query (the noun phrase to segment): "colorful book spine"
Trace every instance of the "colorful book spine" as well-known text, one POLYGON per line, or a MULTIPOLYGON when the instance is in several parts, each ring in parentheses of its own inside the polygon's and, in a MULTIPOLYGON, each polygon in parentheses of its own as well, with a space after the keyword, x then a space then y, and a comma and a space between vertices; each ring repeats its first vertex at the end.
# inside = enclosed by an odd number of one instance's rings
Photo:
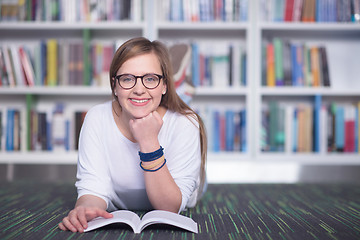
POLYGON ((51 39, 47 41, 47 70, 46 85, 51 86, 55 86, 58 84, 58 80, 57 78, 58 74, 57 70, 58 68, 57 64, 58 66, 57 58, 58 60, 57 52, 58 54, 58 43, 56 39, 51 39))
POLYGON ((283 60, 284 62, 283 55, 283 43, 282 39, 278 38, 274 38, 273 40, 274 50, 274 57, 275 63, 274 61, 275 69, 275 80, 276 86, 283 86, 284 84, 284 69, 283 60))
POLYGON ((266 51, 267 61, 267 85, 268 87, 272 87, 276 85, 275 74, 275 62, 274 47, 273 43, 268 43, 267 46, 266 51))
POLYGON ((345 116, 344 107, 339 105, 337 107, 336 105, 335 122, 335 144, 336 150, 340 152, 344 151, 345 141, 345 119, 344 121, 345 116))
POLYGON ((314 107, 314 152, 320 152, 321 139, 321 122, 322 124, 321 117, 322 103, 322 99, 321 95, 317 95, 315 96, 314 107))

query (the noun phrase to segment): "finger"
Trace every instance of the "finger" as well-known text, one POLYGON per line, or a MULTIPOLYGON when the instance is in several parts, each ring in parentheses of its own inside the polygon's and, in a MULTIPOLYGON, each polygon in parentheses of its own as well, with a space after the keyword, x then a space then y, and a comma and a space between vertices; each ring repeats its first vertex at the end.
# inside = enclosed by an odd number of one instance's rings
POLYGON ((83 229, 86 229, 88 226, 87 222, 88 222, 85 211, 80 211, 78 214, 78 218, 81 225, 83 229))
POLYGON ((62 222, 58 224, 58 226, 61 230, 66 231, 68 230, 64 225, 62 222))
POLYGON ((98 216, 105 218, 111 218, 114 216, 112 214, 104 210, 98 210, 97 215, 98 213, 98 216))
POLYGON ((64 227, 65 227, 66 230, 70 230, 72 232, 77 232, 77 229, 73 226, 68 217, 66 217, 62 220, 64 221, 62 222, 64 227))
POLYGON ((76 228, 76 231, 83 232, 84 229, 79 220, 79 213, 83 212, 85 210, 80 209, 79 210, 75 212, 76 211, 71 211, 69 215, 69 220, 72 225, 72 226, 76 228))

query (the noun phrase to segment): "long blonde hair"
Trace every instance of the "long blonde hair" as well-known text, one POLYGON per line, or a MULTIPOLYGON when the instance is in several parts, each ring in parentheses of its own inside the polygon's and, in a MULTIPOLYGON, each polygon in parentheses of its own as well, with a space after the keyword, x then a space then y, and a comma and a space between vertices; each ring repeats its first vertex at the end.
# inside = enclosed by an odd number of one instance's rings
POLYGON ((201 117, 180 98, 176 92, 173 77, 172 65, 167 47, 159 41, 151 41, 142 37, 134 38, 127 41, 118 48, 113 58, 110 68, 110 83, 112 90, 113 97, 116 98, 115 93, 115 83, 114 78, 118 70, 124 62, 134 57, 148 53, 155 53, 160 63, 164 81, 167 87, 167 91, 162 97, 160 105, 170 110, 192 118, 198 122, 200 135, 201 157, 200 183, 200 187, 198 196, 200 196, 204 186, 206 175, 207 144, 207 140, 205 127, 201 117))

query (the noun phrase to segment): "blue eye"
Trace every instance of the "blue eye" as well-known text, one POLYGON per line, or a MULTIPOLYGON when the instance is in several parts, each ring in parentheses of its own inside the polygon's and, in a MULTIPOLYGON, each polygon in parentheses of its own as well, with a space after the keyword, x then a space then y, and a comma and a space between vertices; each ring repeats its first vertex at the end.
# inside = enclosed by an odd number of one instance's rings
POLYGON ((148 82, 157 82, 158 80, 159 79, 153 76, 147 76, 143 78, 145 79, 144 80, 148 82))
POLYGON ((134 77, 133 77, 130 75, 124 75, 122 76, 121 76, 119 80, 122 82, 130 82, 134 81, 134 77))

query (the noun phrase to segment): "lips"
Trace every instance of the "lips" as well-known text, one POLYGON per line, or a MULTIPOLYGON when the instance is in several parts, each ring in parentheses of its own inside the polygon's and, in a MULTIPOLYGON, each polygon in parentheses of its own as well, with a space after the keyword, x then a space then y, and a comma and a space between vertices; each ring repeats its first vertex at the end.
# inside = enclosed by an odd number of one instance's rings
POLYGON ((149 101, 151 99, 138 99, 130 98, 130 101, 133 105, 140 106, 146 105, 149 101))

